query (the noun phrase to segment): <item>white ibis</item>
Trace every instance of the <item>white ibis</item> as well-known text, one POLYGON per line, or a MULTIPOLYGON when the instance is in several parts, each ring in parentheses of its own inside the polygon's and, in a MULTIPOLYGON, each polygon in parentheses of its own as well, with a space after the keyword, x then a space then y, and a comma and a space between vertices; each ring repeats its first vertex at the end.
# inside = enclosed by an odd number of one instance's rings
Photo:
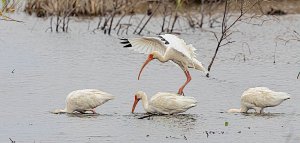
POLYGON ((114 98, 114 96, 108 93, 95 89, 86 89, 82 90, 78 90, 70 92, 66 98, 66 104, 65 109, 58 109, 52 112, 57 114, 60 113, 72 113, 76 111, 76 112, 85 113, 86 111, 90 111, 95 114, 96 114, 95 108, 114 98))
POLYGON ((196 52, 195 54, 196 49, 190 44, 188 45, 183 41, 185 40, 181 39, 174 35, 170 34, 166 34, 164 35, 160 35, 157 37, 146 37, 127 39, 120 39, 122 40, 121 44, 127 44, 123 47, 139 52, 140 53, 149 54, 147 59, 143 65, 140 71, 138 76, 138 80, 139 80, 141 73, 144 68, 151 60, 156 59, 163 63, 167 62, 168 61, 172 61, 178 65, 183 70, 185 74, 187 79, 185 83, 179 88, 178 93, 179 94, 183 94, 183 90, 186 85, 190 82, 191 78, 188 68, 193 68, 197 70, 205 72, 206 75, 208 71, 203 67, 203 66, 196 58, 196 52))
POLYGON ((143 91, 139 91, 135 93, 134 103, 132 109, 132 114, 134 111, 136 106, 140 99, 142 102, 144 108, 147 113, 158 114, 175 114, 184 112, 189 109, 196 106, 197 100, 193 97, 181 96, 177 94, 163 92, 159 92, 155 95, 152 97, 150 101, 149 102, 147 96, 143 91))
POLYGON ((288 99, 290 99, 290 97, 288 93, 281 92, 277 92, 273 91, 266 87, 256 87, 254 88, 250 88, 243 93, 241 97, 241 108, 239 109, 229 109, 228 112, 232 113, 239 112, 248 113, 246 112, 250 109, 254 109, 256 112, 257 113, 263 113, 263 109, 267 107, 272 107, 276 106, 280 104, 284 101, 288 99))

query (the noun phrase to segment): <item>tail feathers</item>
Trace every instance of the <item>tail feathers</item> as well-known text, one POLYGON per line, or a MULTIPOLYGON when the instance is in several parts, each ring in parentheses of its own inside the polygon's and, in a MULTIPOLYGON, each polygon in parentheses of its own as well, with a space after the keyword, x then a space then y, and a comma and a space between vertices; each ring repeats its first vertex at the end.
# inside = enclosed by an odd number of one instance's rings
POLYGON ((58 114, 67 113, 67 110, 65 109, 57 109, 53 111, 49 111, 54 114, 58 114))
POLYGON ((290 97, 291 99, 290 94, 283 92, 277 92, 277 94, 276 95, 280 98, 284 100, 290 99, 290 97))
POLYGON ((105 100, 108 100, 106 101, 110 100, 115 99, 115 96, 114 96, 110 94, 107 94, 102 97, 105 98, 105 100))
POLYGON ((186 104, 190 107, 193 107, 197 105, 197 100, 193 97, 188 97, 184 96, 184 102, 189 104, 186 104))
POLYGON ((241 109, 230 109, 226 112, 231 113, 240 113, 241 111, 241 109))
POLYGON ((194 65, 194 68, 205 73, 206 75, 208 72, 208 70, 203 66, 201 62, 195 59, 193 61, 194 65))
POLYGON ((109 99, 110 100, 115 99, 115 96, 112 95, 108 97, 109 99))

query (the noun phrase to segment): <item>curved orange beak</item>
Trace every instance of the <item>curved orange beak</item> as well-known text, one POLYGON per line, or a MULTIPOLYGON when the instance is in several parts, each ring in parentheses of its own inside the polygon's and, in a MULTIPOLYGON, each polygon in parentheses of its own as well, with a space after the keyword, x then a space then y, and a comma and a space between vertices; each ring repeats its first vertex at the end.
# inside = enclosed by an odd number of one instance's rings
POLYGON ((142 67, 140 71, 138 77, 138 81, 140 78, 140 76, 145 66, 152 60, 153 60, 153 56, 154 55, 150 54, 145 62, 142 67))
POLYGON ((136 106, 140 99, 136 98, 138 97, 136 95, 135 98, 134 103, 132 109, 132 114, 134 111, 136 106))

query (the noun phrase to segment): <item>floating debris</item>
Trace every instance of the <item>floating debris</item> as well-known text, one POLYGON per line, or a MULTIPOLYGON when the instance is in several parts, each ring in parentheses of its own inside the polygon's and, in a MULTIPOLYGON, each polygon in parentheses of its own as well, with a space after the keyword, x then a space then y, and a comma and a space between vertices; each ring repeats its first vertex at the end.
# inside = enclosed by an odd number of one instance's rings
POLYGON ((12 143, 16 143, 16 141, 15 141, 10 138, 9 138, 11 142, 12 143))
POLYGON ((172 136, 166 136, 166 138, 179 139, 180 139, 180 138, 172 136))
POLYGON ((208 139, 208 136, 212 134, 212 135, 217 134, 224 134, 226 132, 222 131, 207 131, 203 132, 206 133, 208 139))

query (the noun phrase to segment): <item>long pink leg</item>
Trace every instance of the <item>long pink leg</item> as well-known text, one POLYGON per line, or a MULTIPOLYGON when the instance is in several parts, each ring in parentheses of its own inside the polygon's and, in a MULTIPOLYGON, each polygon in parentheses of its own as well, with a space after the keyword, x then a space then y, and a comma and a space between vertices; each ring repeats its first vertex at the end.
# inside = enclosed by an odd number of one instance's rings
POLYGON ((191 77, 189 71, 187 70, 185 71, 184 72, 187 78, 186 83, 185 81, 184 85, 181 86, 178 91, 178 94, 183 95, 183 90, 186 85, 191 81, 191 77))

